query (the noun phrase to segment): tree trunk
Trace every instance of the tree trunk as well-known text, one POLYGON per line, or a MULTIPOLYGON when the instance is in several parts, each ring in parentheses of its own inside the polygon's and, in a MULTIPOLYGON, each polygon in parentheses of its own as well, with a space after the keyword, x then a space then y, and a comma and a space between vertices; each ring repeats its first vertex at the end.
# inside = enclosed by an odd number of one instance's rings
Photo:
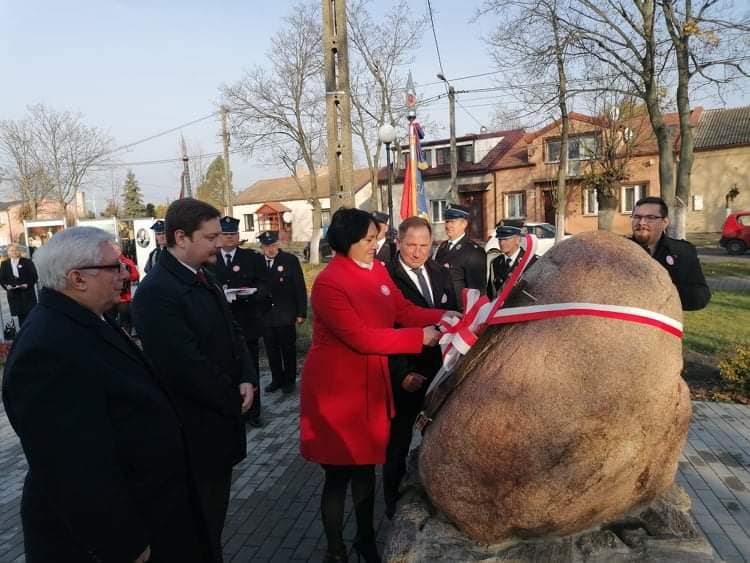
POLYGON ((618 199, 615 194, 615 190, 609 189, 597 189, 598 216, 598 230, 609 231, 613 231, 614 217, 616 216, 618 208, 618 199))
POLYGON ((555 242, 561 241, 565 233, 566 211, 567 206, 566 183, 568 164, 568 153, 569 119, 567 105, 567 83, 563 47, 559 33, 559 21, 555 13, 550 15, 555 41, 555 50, 558 79, 558 102, 560 110, 561 132, 561 143, 556 190, 556 201, 555 220, 556 224, 555 235, 555 242))

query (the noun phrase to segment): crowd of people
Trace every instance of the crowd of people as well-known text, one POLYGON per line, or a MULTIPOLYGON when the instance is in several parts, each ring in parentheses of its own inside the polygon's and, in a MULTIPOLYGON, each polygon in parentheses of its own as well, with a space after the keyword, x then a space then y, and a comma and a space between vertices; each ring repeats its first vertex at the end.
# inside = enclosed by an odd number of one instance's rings
MULTIPOLYGON (((296 329, 307 317, 307 291, 299 259, 282 249, 275 231, 260 234, 261 253, 240 246, 237 220, 198 200, 184 198, 169 205, 165 219, 152 225, 159 244, 148 260, 147 273, 132 297, 129 284, 138 281, 138 269, 123 256, 112 235, 92 227, 65 229, 36 251, 33 262, 21 257, 17 247, 0 267, 0 281, 23 324, 4 367, 3 398, 9 421, 20 438, 28 463, 21 510, 27 562, 209 562, 222 561, 221 536, 228 508, 232 468, 246 456, 247 427, 262 427, 258 344, 263 340, 272 376, 264 392, 294 393, 297 379, 296 329), (33 285, 40 284, 38 305, 33 285)), ((311 287, 312 341, 300 378, 300 452, 306 460, 321 465, 324 477, 320 514, 327 541, 326 562, 347 562, 349 553, 343 537, 345 499, 350 488, 358 527, 352 549, 367 562, 380 561, 374 528, 375 465, 383 465, 383 494, 388 518, 395 514, 415 422, 430 382, 441 367, 438 322, 460 316, 460 292, 467 287, 495 296, 524 253, 520 227, 499 224, 496 232, 501 253, 488 264, 484 250, 468 237, 469 210, 456 204, 446 211, 446 240, 433 256, 433 225, 418 216, 403 220, 394 236, 384 215, 343 208, 334 213, 326 236, 335 255, 311 287)), ((634 206, 632 238, 668 270, 686 310, 705 307, 711 297, 694 246, 665 236, 669 210, 660 198, 644 198, 634 206)))

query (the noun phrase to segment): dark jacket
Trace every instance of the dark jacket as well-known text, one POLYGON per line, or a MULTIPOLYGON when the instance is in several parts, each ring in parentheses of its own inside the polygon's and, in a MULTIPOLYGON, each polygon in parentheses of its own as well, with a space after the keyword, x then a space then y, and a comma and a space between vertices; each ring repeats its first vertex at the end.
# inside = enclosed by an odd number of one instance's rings
POLYGON ((0 284, 7 292, 7 298, 12 316, 27 315, 37 302, 35 290, 35 285, 38 280, 37 273, 33 262, 29 259, 21 257, 18 264, 18 278, 13 275, 10 259, 4 260, 0 265, 0 284), (23 288, 11 289, 11 286, 15 286, 27 283, 28 288, 23 288))
POLYGON ((262 337, 263 317, 271 307, 271 302, 268 279, 269 273, 266 268, 263 256, 257 252, 249 249, 237 248, 232 261, 228 268, 225 261, 223 252, 217 253, 217 262, 213 269, 220 286, 230 288, 257 288, 257 292, 250 296, 239 296, 229 305, 234 317, 240 325, 246 338, 250 339, 262 337))
POLYGON ((704 276, 695 247, 687 241, 675 239, 662 235, 655 249, 653 256, 668 272, 679 294, 683 310, 691 311, 705 308, 710 301, 711 293, 704 276))
POLYGON ((3 384, 3 399, 10 422, 20 438, 29 466, 23 493, 22 512, 27 559, 36 562, 132 562, 150 543, 155 561, 197 561, 196 520, 189 507, 188 479, 183 439, 175 411, 140 350, 120 329, 57 291, 42 289, 40 301, 22 327, 7 360, 3 384))
POLYGON ((224 296, 211 274, 209 284, 200 284, 193 273, 167 251, 161 254, 157 263, 141 283, 132 303, 133 320, 147 356, 158 370, 158 375, 172 394, 186 434, 188 451, 199 481, 203 477, 217 477, 246 456, 246 443, 244 427, 241 418, 241 398, 238 387, 240 383, 249 382, 258 385, 258 378, 239 327, 233 320, 224 296))
POLYGON ((376 254, 375 258, 380 260, 387 268, 395 256, 397 252, 395 242, 386 239, 379 251, 376 254))
MULTIPOLYGON (((509 267, 507 263, 505 254, 501 253, 491 261, 489 277, 487 288, 487 294, 490 298, 494 298, 499 294, 500 290, 505 282, 510 276, 513 271, 518 265, 525 252, 525 248, 520 248, 519 254, 509 267)), ((536 261, 537 257, 532 255, 529 263, 529 267, 536 261)))
POLYGON ((486 256, 484 250, 466 235, 450 250, 449 241, 445 241, 439 246, 435 258, 435 262, 448 269, 452 280, 456 296, 460 300, 463 288, 478 289, 483 295, 487 290, 486 256))
MULTIPOLYGON (((395 404, 397 413, 416 415, 421 408, 427 388, 432 379, 442 365, 440 346, 423 347, 421 354, 407 355, 389 355, 389 367, 395 404), (401 385, 406 375, 411 372, 415 372, 428 378, 419 391, 410 392, 403 389, 401 385)), ((435 308, 449 310, 458 310, 458 304, 448 272, 433 261, 429 259, 425 264, 428 280, 432 290, 435 308)), ((395 284, 399 288, 406 299, 421 307, 429 306, 419 289, 405 271, 397 255, 389 265, 388 270, 395 284)))
MULTIPOLYGON (((307 293, 303 274, 300 263, 297 257, 282 250, 274 259, 271 270, 267 270, 271 303, 270 309, 264 317, 264 325, 270 327, 276 327, 294 325, 297 317, 306 318, 307 314, 307 293)), ((265 256, 263 265, 266 269, 265 256)))
POLYGON ((149 254, 147 261, 144 267, 144 271, 147 275, 158 261, 159 257, 162 252, 166 251, 166 247, 161 247, 157 245, 149 254))

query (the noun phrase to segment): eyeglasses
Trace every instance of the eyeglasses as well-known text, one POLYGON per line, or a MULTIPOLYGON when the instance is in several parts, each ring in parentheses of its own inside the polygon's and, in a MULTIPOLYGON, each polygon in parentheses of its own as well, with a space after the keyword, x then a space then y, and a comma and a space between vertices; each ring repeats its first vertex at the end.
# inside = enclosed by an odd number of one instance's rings
POLYGON ((89 266, 85 266, 74 268, 76 270, 96 269, 111 270, 127 271, 127 266, 123 263, 118 262, 117 264, 95 265, 89 266))
POLYGON ((632 221, 637 222, 644 220, 647 222, 655 222, 663 218, 663 216, 653 215, 640 215, 634 214, 630 217, 632 221))

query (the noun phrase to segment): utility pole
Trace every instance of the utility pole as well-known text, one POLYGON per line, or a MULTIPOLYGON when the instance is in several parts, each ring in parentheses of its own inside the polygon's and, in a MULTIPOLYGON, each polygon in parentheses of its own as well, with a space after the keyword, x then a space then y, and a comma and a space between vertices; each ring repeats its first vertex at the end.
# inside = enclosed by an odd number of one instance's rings
POLYGON ((222 134, 224 169, 225 179, 224 194, 225 214, 232 217, 233 209, 233 196, 231 186, 231 182, 229 160, 229 136, 227 124, 228 114, 228 108, 222 104, 221 109, 222 134))
POLYGON ((345 0, 322 0, 326 103, 326 117, 328 152, 328 163, 330 198, 330 210, 332 215, 339 207, 354 207, 351 116, 346 5, 345 0))
POLYGON ((459 203, 459 198, 457 182, 458 158, 456 140, 455 115, 455 89, 441 72, 436 77, 445 82, 448 87, 449 109, 450 135, 450 170, 451 174, 450 183, 450 195, 452 203, 459 203))
POLYGON ((187 150, 185 141, 183 136, 181 137, 182 157, 183 166, 182 181, 181 197, 187 197, 192 198, 192 191, 189 168, 189 159, 187 155, 187 150))

